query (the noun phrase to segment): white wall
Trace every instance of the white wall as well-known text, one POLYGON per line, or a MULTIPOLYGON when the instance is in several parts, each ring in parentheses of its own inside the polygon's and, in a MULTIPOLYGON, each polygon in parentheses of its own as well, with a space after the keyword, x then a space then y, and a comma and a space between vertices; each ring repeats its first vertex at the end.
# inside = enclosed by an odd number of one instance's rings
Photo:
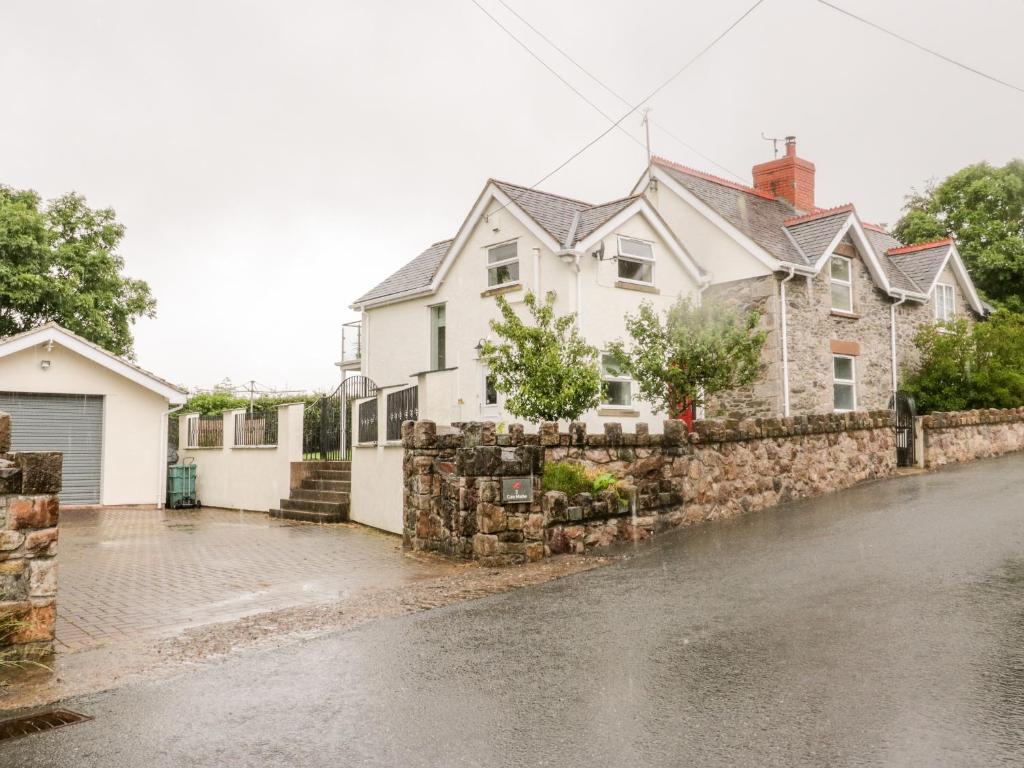
POLYGON ((400 441, 386 441, 386 403, 387 391, 380 391, 376 397, 352 401, 352 434, 358 436, 358 416, 360 405, 367 402, 375 402, 378 410, 378 442, 374 444, 354 444, 352 454, 352 478, 349 517, 352 521, 401 535, 403 528, 403 494, 404 490, 403 467, 404 451, 400 441))
MULTIPOLYGON (((498 316, 494 298, 486 294, 486 247, 516 239, 518 246, 521 287, 503 294, 512 306, 522 310, 524 293, 536 289, 538 273, 541 292, 556 292, 555 310, 560 314, 579 311, 580 327, 585 338, 600 349, 625 336, 624 315, 636 312, 642 301, 650 301, 659 309, 666 308, 681 295, 697 296, 697 284, 642 214, 628 219, 604 240, 606 260, 601 262, 588 253, 580 258, 579 297, 575 264, 564 263, 506 209, 497 215, 499 231, 494 232, 495 216, 480 220, 472 230, 464 248, 435 294, 369 310, 363 313, 365 352, 362 371, 380 386, 421 384, 426 389, 420 392, 420 416, 444 423, 475 420, 518 421, 501 407, 483 406, 484 371, 475 348, 481 339, 493 338, 488 322, 498 316), (617 263, 608 257, 618 253, 618 233, 654 242, 656 294, 616 288, 617 263), (429 368, 430 305, 446 303, 446 365, 457 370, 411 378, 429 368), (534 248, 539 248, 539 272, 535 265, 534 248)), ((643 420, 659 433, 664 416, 654 416, 646 405, 635 401, 635 407, 618 413, 600 409, 586 413, 583 418, 591 430, 600 430, 606 421, 619 421, 628 426, 643 420)), ((493 201, 488 210, 495 211, 501 206, 493 201)))
POLYGON ((302 460, 302 433, 304 405, 300 403, 278 406, 278 444, 274 447, 250 447, 234 446, 234 416, 245 409, 225 412, 222 417, 224 421, 224 445, 220 448, 188 448, 185 415, 180 416, 179 441, 180 462, 190 457, 197 464, 197 495, 204 506, 263 511, 279 508, 280 500, 290 496, 290 463, 302 460))
POLYGON ((104 396, 101 504, 108 505, 157 504, 163 501, 163 481, 166 475, 166 439, 164 414, 169 408, 167 399, 56 343, 49 352, 40 344, 0 358, 0 387, 3 391, 57 394, 87 394, 104 396), (50 361, 49 369, 43 370, 40 364, 43 359, 50 361))

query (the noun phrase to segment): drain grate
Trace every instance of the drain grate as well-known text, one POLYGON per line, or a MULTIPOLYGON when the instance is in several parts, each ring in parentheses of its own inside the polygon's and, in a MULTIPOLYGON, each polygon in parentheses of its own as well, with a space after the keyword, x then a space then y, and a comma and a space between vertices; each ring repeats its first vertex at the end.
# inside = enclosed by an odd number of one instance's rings
POLYGON ((48 731, 85 721, 91 720, 93 718, 65 709, 55 709, 8 720, 0 721, 0 741, 6 740, 48 731))

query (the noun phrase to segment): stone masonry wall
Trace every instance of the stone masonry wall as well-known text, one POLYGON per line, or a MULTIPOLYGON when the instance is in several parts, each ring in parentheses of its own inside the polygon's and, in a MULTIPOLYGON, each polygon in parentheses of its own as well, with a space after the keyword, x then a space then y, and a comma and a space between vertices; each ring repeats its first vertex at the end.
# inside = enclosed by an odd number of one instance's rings
POLYGON ((1024 408, 1000 410, 996 409, 946 413, 934 413, 921 418, 922 453, 924 465, 929 468, 936 468, 947 464, 964 462, 1024 450, 1024 408))
POLYGON ((705 300, 718 301, 731 305, 742 311, 759 310, 762 314, 760 328, 766 331, 766 339, 761 356, 761 373, 757 380, 751 385, 721 393, 711 398, 706 407, 707 415, 716 417, 733 415, 746 418, 775 416, 782 413, 781 364, 781 336, 778 323, 778 290, 776 277, 769 275, 759 278, 741 280, 709 286, 704 295, 705 300))
POLYGON ((21 654, 35 656, 52 652, 55 633, 57 580, 58 496, 61 485, 62 455, 58 453, 10 453, 10 416, 0 412, 0 619, 15 619, 14 631, 2 629, 8 622, 0 622, 0 650, 15 649, 21 654))
POLYGON ((665 421, 663 435, 650 435, 647 425, 639 424, 634 434, 623 433, 619 424, 607 423, 603 434, 587 434, 584 424, 573 422, 568 433, 559 433, 556 423, 543 423, 539 434, 525 434, 521 425, 511 425, 508 434, 497 434, 492 423, 470 423, 439 429, 432 421, 406 422, 403 426, 405 492, 404 545, 495 565, 519 563, 565 552, 578 553, 618 541, 637 541, 673 527, 761 510, 785 500, 818 495, 891 474, 895 468, 895 442, 890 411, 763 419, 697 421, 689 435, 681 421, 665 421), (569 497, 564 493, 540 490, 544 462, 573 461, 624 480, 630 503, 622 503, 613 491, 569 497), (535 489, 529 503, 501 503, 501 479, 532 475, 535 489))

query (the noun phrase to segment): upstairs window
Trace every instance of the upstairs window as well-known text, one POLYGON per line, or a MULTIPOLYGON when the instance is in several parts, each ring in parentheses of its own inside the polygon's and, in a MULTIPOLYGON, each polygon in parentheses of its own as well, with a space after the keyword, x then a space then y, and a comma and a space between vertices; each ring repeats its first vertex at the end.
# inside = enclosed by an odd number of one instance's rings
POLYGON ((834 311, 853 313, 852 280, 852 264, 851 259, 841 256, 832 256, 830 265, 831 306, 834 311))
POLYGON ((431 370, 438 370, 446 368, 446 308, 444 304, 430 306, 431 332, 430 366, 431 370))
POLYGON ((627 407, 632 405, 632 399, 631 395, 632 381, 619 364, 615 357, 609 354, 603 354, 601 358, 602 386, 602 405, 627 407))
POLYGON ((653 276, 654 258, 652 244, 641 240, 623 237, 618 237, 618 279, 627 281, 645 284, 653 284, 653 276))
POLYGON ((833 361, 834 377, 833 375, 834 405, 834 411, 854 411, 856 407, 855 357, 846 355, 833 355, 833 361))
POLYGON ((499 287, 519 282, 519 266, 517 248, 517 243, 514 241, 488 248, 487 253, 487 270, 488 288, 499 287))
POLYGON ((949 284, 940 283, 936 285, 934 298, 936 319, 941 322, 945 322, 953 320, 955 315, 954 290, 953 286, 949 284))

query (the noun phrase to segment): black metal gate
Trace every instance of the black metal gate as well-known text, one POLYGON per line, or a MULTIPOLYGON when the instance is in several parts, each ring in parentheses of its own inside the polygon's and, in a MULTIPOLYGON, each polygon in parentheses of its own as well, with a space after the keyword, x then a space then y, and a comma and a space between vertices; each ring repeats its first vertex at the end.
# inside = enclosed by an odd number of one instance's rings
POLYGON ((351 430, 351 400, 375 396, 377 391, 375 383, 367 377, 358 375, 346 378, 335 391, 320 398, 306 408, 304 415, 303 460, 349 460, 351 456, 352 437, 351 430))
POLYGON ((897 467, 910 467, 916 465, 916 450, 915 446, 916 434, 916 410, 913 398, 903 392, 896 392, 890 401, 890 409, 895 410, 895 430, 897 457, 897 467))

